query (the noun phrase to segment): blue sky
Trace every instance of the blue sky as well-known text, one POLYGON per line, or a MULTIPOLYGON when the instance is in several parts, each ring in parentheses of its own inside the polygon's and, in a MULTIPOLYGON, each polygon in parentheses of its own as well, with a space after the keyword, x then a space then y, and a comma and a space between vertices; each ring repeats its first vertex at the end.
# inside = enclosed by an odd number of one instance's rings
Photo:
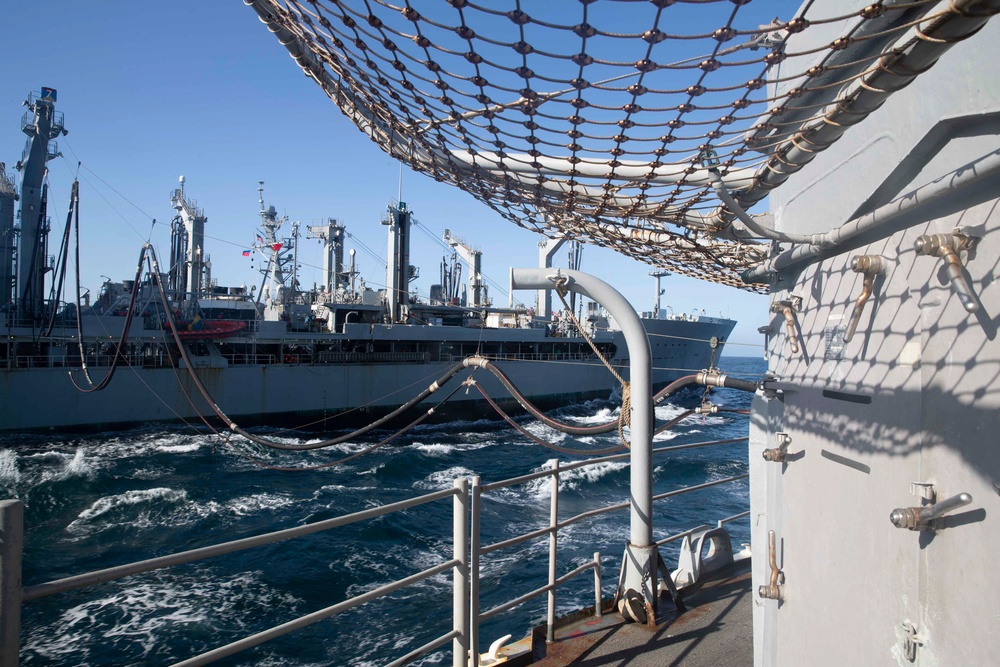
MULTIPOLYGON (((170 194, 183 173, 187 192, 207 212, 207 247, 219 285, 259 284, 259 276, 240 252, 251 244, 258 219, 257 186, 263 179, 266 202, 304 225, 332 216, 345 223, 354 239, 384 258, 386 242, 380 216, 400 187, 400 167, 345 119, 319 88, 305 77, 277 41, 242 2, 212 0, 63 2, 36 0, 30 3, 8 3, 0 31, 5 55, 0 86, 0 158, 11 172, 23 149, 25 137, 19 130, 23 99, 42 86, 56 87, 69 135, 58 141, 64 157, 50 162, 50 214, 53 224, 50 252, 55 252, 66 215, 70 185, 79 160, 81 187, 82 281, 96 294, 104 274, 116 280, 131 276, 141 243, 150 236, 162 257, 169 246, 170 194)), ((495 282, 506 286, 509 266, 535 266, 539 236, 507 222, 467 194, 407 170, 402 174, 402 196, 423 226, 437 236, 447 228, 484 250, 484 272, 495 282)), ((680 313, 700 309, 738 319, 737 329, 727 354, 757 355, 763 342, 756 329, 768 321, 766 297, 677 276, 664 279, 664 302, 680 313)), ((651 310, 655 287, 648 266, 619 256, 609 250, 587 246, 582 269, 612 283, 640 310, 651 310)), ((414 233, 411 261, 422 269, 417 286, 423 295, 436 279, 444 250, 425 233, 414 233)), ((321 262, 319 243, 303 239, 299 255, 303 285, 319 281, 321 262)), ((385 271, 356 242, 351 242, 368 283, 382 285, 385 271)), ((507 296, 491 286, 493 302, 505 305, 507 296)), ((531 303, 531 293, 516 293, 515 300, 531 303)), ((565 264, 566 252, 559 252, 557 263, 565 264)))

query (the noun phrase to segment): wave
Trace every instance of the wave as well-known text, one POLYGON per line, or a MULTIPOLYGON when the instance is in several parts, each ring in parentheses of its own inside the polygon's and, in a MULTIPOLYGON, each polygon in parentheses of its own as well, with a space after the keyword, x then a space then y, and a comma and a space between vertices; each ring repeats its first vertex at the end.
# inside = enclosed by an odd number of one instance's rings
POLYGON ((540 422, 535 421, 527 424, 523 425, 524 429, 534 436, 542 440, 553 443, 557 443, 565 441, 569 435, 553 429, 540 422))
POLYGON ((491 439, 478 442, 472 442, 465 440, 459 443, 450 444, 438 442, 431 443, 413 442, 410 447, 426 455, 437 458, 446 456, 456 452, 465 451, 473 451, 497 445, 496 441, 491 439))
POLYGON ((10 489, 12 493, 20 481, 21 475, 18 463, 18 455, 11 449, 0 449, 0 486, 10 489))
POLYGON ((434 472, 426 476, 424 479, 415 481, 412 485, 413 488, 423 490, 431 491, 440 490, 452 487, 454 479, 461 477, 467 477, 474 476, 476 473, 469 469, 461 466, 455 466, 447 469, 434 472))
MULTIPOLYGON (((125 524, 137 527, 144 527, 155 525, 151 518, 151 513, 161 514, 169 510, 165 504, 175 504, 184 502, 187 497, 187 491, 160 487, 149 489, 128 491, 124 493, 100 498, 89 507, 81 512, 67 527, 67 531, 74 533, 86 533, 102 529, 97 525, 98 521, 114 525, 125 524), (135 510, 138 505, 151 505, 147 510, 135 510)), ((111 527, 107 524, 104 528, 111 527)))
POLYGON ((58 477, 61 479, 66 479, 72 477, 93 477, 95 472, 93 467, 88 462, 83 448, 79 446, 58 477))
POLYGON ((296 499, 289 496, 267 493, 252 495, 235 498, 225 503, 224 510, 236 517, 244 517, 253 516, 268 511, 284 508, 296 504, 296 499))
MULTIPOLYGON (((390 431, 324 450, 276 452, 233 438, 234 449, 222 448, 217 436, 161 427, 96 436, 47 436, 0 453, 0 487, 30 488, 46 475, 53 482, 31 497, 35 552, 27 561, 26 580, 44 580, 90 567, 96 554, 111 549, 110 560, 119 562, 204 541, 211 542, 304 523, 452 487, 453 479, 479 473, 493 481, 540 469, 553 454, 492 419, 422 425, 375 453, 320 473, 286 473, 264 470, 236 453, 236 448, 279 466, 322 463, 368 447, 390 431), (59 482, 56 475, 68 475, 73 481, 59 482)), ((451 498, 314 537, 298 546, 283 544, 261 556, 247 553, 105 585, 25 607, 25 664, 165 664, 339 600, 345 591, 360 592, 450 558, 451 498)), ((328 664, 380 665, 429 640, 450 623, 436 612, 450 604, 450 572, 446 572, 295 636, 257 648, 242 661, 276 667, 328 664)), ((482 541, 486 545, 548 524, 549 480, 489 491, 483 496, 482 541)), ((605 555, 605 586, 613 586, 628 529, 628 510, 597 516, 560 530, 560 571, 589 559, 596 549, 605 555)), ((547 540, 541 539, 482 557, 485 609, 545 581, 547 540)), ((741 481, 656 503, 655 537, 661 537, 746 510, 747 482, 741 481)), ((560 473, 561 518, 628 499, 627 461, 599 463, 560 473)), ((661 491, 745 471, 746 445, 741 449, 697 449, 655 458, 654 489, 661 491)), ((746 435, 746 416, 693 416, 656 440, 682 442, 746 435)), ((620 407, 607 401, 594 401, 550 411, 563 421, 589 425, 614 420, 620 407)), ((517 420, 543 439, 595 448, 617 443, 617 433, 574 439, 523 418, 517 420)), ((539 599, 490 624, 488 634, 522 633, 545 600, 539 599)), ((575 609, 573 598, 592 605, 593 590, 579 594, 569 585, 559 593, 559 612, 575 609)), ((675 418, 683 408, 667 404, 655 408, 658 420, 675 418)), ((304 434, 271 429, 277 440, 307 443, 304 434)), ((440 652, 416 662, 423 665, 448 663, 440 652)), ((584 575, 579 586, 584 591, 591 577, 584 575)))
POLYGON ((55 482, 76 478, 93 478, 96 473, 95 467, 83 447, 78 447, 73 453, 57 450, 32 453, 20 456, 11 449, 0 450, 0 485, 9 488, 11 492, 15 492, 17 487, 24 487, 29 490, 46 483, 55 482))
POLYGON ((185 444, 161 445, 158 450, 167 453, 190 453, 198 450, 204 445, 201 443, 189 443, 185 444))
POLYGON ((66 531, 79 538, 121 527, 133 530, 145 530, 193 525, 209 517, 218 517, 234 520, 256 516, 296 504, 296 499, 289 496, 267 492, 233 497, 223 502, 212 500, 197 502, 190 499, 187 490, 162 487, 148 489, 130 490, 120 494, 101 497, 66 526, 66 531))
POLYGON ((620 414, 620 406, 613 408, 603 407, 596 412, 588 415, 559 414, 559 419, 568 423, 582 426, 600 424, 606 423, 618 419, 620 414))
POLYGON ((114 584, 113 592, 62 611, 54 620, 26 619, 26 639, 23 650, 26 660, 33 656, 62 664, 85 664, 104 663, 104 652, 111 650, 117 656, 115 663, 172 660, 213 647, 213 636, 222 633, 246 633, 255 629, 247 621, 278 607, 287 607, 289 612, 301 604, 301 600, 287 593, 275 590, 266 584, 262 572, 246 572, 230 577, 221 577, 209 571, 176 575, 167 570, 114 584), (170 655, 178 646, 185 655, 170 655), (101 641, 93 642, 95 632, 103 636, 101 641))
MULTIPOLYGON (((575 490, 586 484, 593 484, 605 478, 629 467, 628 461, 605 461, 566 471, 560 472, 559 479, 559 491, 575 490)), ((537 499, 548 499, 551 494, 551 482, 549 477, 532 480, 525 484, 525 493, 537 499)))

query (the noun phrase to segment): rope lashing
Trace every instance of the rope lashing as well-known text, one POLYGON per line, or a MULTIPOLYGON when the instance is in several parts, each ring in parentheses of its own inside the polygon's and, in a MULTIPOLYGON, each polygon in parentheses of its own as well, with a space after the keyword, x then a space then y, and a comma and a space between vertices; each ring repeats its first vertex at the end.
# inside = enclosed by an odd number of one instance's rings
POLYGON ((568 280, 567 276, 557 275, 554 279, 555 288, 564 308, 573 324, 600 360, 620 384, 622 399, 618 428, 618 434, 624 446, 630 449, 630 443, 625 437, 623 428, 631 426, 631 393, 630 386, 610 363, 575 316, 566 299, 568 280))

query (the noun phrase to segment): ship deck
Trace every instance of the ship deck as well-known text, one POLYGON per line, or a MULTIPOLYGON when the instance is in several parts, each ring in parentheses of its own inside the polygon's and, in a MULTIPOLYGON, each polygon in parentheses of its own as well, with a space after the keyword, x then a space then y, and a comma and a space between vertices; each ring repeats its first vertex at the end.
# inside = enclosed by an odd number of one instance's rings
POLYGON ((678 615, 669 599, 661 597, 660 612, 655 627, 623 622, 619 614, 611 612, 598 619, 591 615, 558 625, 555 643, 545 644, 543 630, 536 634, 534 661, 519 663, 545 667, 583 666, 590 667, 664 667, 682 664, 686 667, 742 667, 753 665, 751 612, 752 606, 750 562, 747 558, 692 591, 686 591, 683 598, 687 611, 678 615))

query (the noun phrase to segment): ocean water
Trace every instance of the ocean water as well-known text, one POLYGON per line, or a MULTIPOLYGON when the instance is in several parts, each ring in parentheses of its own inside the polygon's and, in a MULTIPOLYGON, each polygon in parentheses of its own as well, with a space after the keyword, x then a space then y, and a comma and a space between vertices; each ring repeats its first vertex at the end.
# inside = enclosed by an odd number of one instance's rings
MULTIPOLYGON (((229 441, 181 427, 150 426, 96 436, 16 436, 0 439, 0 489, 2 496, 25 501, 24 585, 321 520, 451 487, 453 478, 478 474, 486 484, 541 469, 548 459, 573 460, 540 446, 498 421, 482 420, 420 426, 384 448, 335 468, 284 473, 261 466, 308 466, 330 461, 385 437, 312 452, 272 452, 238 439, 229 441)), ((311 536, 28 602, 22 608, 22 665, 166 665, 322 608, 451 558, 452 505, 450 499, 311 536)), ((224 665, 383 665, 451 629, 451 581, 448 573, 219 662, 224 665)), ((628 513, 618 511, 567 528, 560 532, 559 570, 562 574, 602 552, 605 597, 613 593, 628 532, 628 513)), ((482 563, 482 609, 488 609, 545 584, 547 576, 547 537, 485 556, 482 563)), ((484 494, 483 545, 547 525, 549 481, 545 480, 484 494)), ((654 519, 656 539, 748 509, 747 479, 657 502, 654 519)), ((654 462, 654 493, 747 472, 746 442, 657 456, 654 462)), ((613 462, 564 473, 560 483, 561 518, 628 498, 629 470, 625 462, 613 462)), ((749 419, 743 414, 694 415, 657 439, 657 446, 746 436, 749 419)), ((517 639, 545 619, 544 595, 482 625, 482 651, 493 639, 510 632, 517 639)), ((593 576, 588 572, 558 591, 558 613, 593 604, 593 576)), ((561 419, 598 423, 618 415, 614 403, 593 401, 552 412, 561 419)), ((617 440, 617 433, 576 440, 522 418, 533 435, 566 446, 602 448, 617 440)), ((766 369, 763 360, 725 358, 722 369, 738 377, 757 378, 766 369)), ((658 420, 669 419, 700 400, 700 392, 688 391, 656 409, 658 420)), ((730 408, 749 408, 750 395, 726 389, 713 391, 711 401, 730 408)), ((736 545, 749 540, 749 518, 728 524, 736 545)), ((417 665, 450 664, 449 651, 423 657, 417 665)), ((662 550, 668 566, 676 566, 677 542, 662 550)))

